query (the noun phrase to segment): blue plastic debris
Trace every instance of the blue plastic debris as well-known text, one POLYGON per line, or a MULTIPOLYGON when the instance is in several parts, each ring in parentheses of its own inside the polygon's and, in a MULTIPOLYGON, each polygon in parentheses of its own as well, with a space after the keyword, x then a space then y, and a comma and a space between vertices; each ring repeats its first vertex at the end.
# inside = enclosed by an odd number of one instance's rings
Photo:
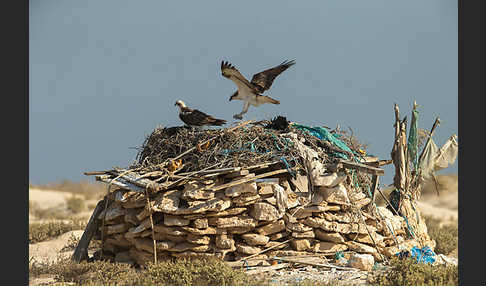
POLYGON ((409 251, 405 250, 394 254, 400 258, 410 257, 413 258, 419 263, 431 264, 435 262, 435 253, 427 246, 426 246, 422 248, 414 247, 409 251))
MULTIPOLYGON (((319 126, 315 127, 311 127, 299 124, 294 123, 292 126, 298 129, 304 130, 308 132, 312 135, 320 139, 325 140, 330 142, 334 145, 338 147, 343 151, 347 151, 354 154, 355 152, 349 148, 346 144, 337 138, 338 136, 334 135, 324 128, 319 126)), ((347 155, 340 153, 336 152, 336 153, 332 155, 345 159, 349 159, 347 155)))
POLYGON ((339 260, 339 259, 344 257, 344 255, 342 251, 337 251, 334 256, 335 260, 339 260))
POLYGON ((435 254, 428 246, 422 247, 424 248, 413 247, 410 252, 411 252, 411 257, 416 259, 418 263, 419 262, 425 263, 427 264, 431 264, 435 262, 435 254))

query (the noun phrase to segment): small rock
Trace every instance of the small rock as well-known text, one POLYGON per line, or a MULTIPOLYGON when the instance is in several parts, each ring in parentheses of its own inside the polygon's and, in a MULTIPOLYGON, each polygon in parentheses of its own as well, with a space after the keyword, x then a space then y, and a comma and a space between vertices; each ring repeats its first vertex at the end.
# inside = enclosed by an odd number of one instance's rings
POLYGON ((184 189, 182 194, 182 198, 186 200, 188 199, 203 200, 211 199, 215 197, 215 191, 200 189, 205 186, 205 185, 198 182, 190 182, 186 184, 185 183, 184 189))
POLYGON ((175 190, 171 190, 158 195, 155 199, 155 202, 153 208, 156 211, 168 213, 175 211, 178 209, 180 201, 181 191, 175 190))
POLYGON ((274 221, 282 217, 279 213, 275 207, 270 204, 261 202, 263 203, 255 203, 252 207, 249 214, 254 218, 258 220, 267 221, 274 221))
POLYGON ((246 193, 257 194, 257 186, 256 182, 252 182, 250 183, 245 183, 232 187, 226 189, 225 191, 225 195, 231 197, 236 197, 242 194, 246 193))
POLYGON ((223 249, 231 249, 235 247, 235 242, 232 237, 232 235, 225 234, 215 235, 215 244, 218 248, 223 249))
POLYGON ((292 234, 289 232, 279 232, 281 233, 277 233, 270 235, 270 240, 274 241, 284 237, 286 237, 292 234))
POLYGON ((196 244, 205 244, 205 245, 210 243, 210 237, 208 236, 200 236, 188 234, 186 239, 187 239, 188 242, 196 244))
POLYGON ((336 232, 327 232, 320 229, 315 229, 314 231, 315 235, 319 240, 333 242, 337 243, 341 243, 345 242, 345 240, 342 235, 336 232))
POLYGON ((258 194, 263 196, 264 195, 273 195, 273 189, 272 185, 277 184, 273 182, 258 182, 257 184, 258 194))
POLYGON ((291 241, 290 241, 292 248, 297 251, 303 251, 307 250, 311 248, 310 241, 307 239, 296 239, 291 241))
POLYGON ((236 246, 236 251, 243 254, 247 254, 250 255, 258 253, 263 249, 260 248, 255 246, 251 246, 240 243, 237 243, 236 246))
POLYGON ((284 230, 285 230, 285 223, 283 220, 279 220, 277 221, 261 227, 257 228, 257 232, 262 235, 268 235, 280 232, 284 230))
POLYGON ((344 251, 348 249, 348 247, 344 244, 335 243, 331 242, 317 242, 313 247, 313 251, 316 252, 333 252, 344 251))
POLYGON ((182 217, 165 214, 164 217, 164 224, 167 226, 184 226, 188 225, 190 221, 187 219, 182 218, 182 217))
POLYGON ((302 232, 292 232, 292 237, 297 238, 314 238, 315 236, 313 229, 308 231, 302 232))
POLYGON ((239 215, 241 216, 228 217, 226 218, 210 218, 209 220, 209 224, 213 226, 213 223, 219 228, 244 227, 254 227, 256 226, 256 222, 252 217, 239 215))
POLYGON ((348 266, 351 267, 367 271, 369 271, 373 268, 374 264, 374 258, 372 255, 368 254, 355 254, 350 257, 350 258, 348 262, 348 266))
POLYGON ((270 238, 267 236, 257 234, 253 233, 242 234, 241 236, 245 241, 248 244, 252 246, 262 245, 266 245, 269 241, 270 238))
POLYGON ((349 203, 349 201, 346 188, 341 184, 338 184, 338 185, 332 188, 325 187, 319 188, 319 189, 323 196, 325 201, 329 202, 327 203, 331 203, 344 204, 349 203))
POLYGON ((347 241, 346 244, 349 248, 351 250, 361 253, 376 253, 377 251, 374 247, 368 246, 368 245, 353 241, 347 241))
POLYGON ((204 229, 208 227, 208 219, 206 218, 198 218, 193 221, 193 226, 196 228, 200 229, 204 229))
POLYGON ((313 185, 316 186, 321 186, 325 187, 332 188, 344 181, 346 178, 346 174, 342 172, 335 172, 331 173, 326 173, 322 175, 315 176, 313 179, 313 185))

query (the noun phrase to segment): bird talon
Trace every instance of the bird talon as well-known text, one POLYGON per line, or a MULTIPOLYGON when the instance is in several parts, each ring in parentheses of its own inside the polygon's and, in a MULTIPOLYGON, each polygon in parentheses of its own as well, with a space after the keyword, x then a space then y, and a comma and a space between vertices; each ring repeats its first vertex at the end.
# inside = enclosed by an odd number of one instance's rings
POLYGON ((233 114, 233 118, 235 119, 242 120, 243 116, 242 118, 242 115, 235 114, 234 116, 233 114))

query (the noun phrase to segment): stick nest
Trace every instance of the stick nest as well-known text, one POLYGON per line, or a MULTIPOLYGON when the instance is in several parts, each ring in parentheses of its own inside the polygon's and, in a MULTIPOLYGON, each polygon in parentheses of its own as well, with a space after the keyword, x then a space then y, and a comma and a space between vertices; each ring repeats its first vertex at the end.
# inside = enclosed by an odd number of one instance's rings
MULTIPOLYGON (((217 163, 222 163, 220 167, 247 167, 259 164, 279 161, 286 162, 288 167, 300 167, 305 170, 304 162, 291 141, 279 136, 280 134, 291 132, 297 134, 298 138, 304 138, 304 144, 317 151, 319 155, 319 160, 323 163, 333 163, 336 159, 333 155, 337 150, 328 142, 311 135, 307 132, 293 127, 284 117, 279 116, 270 121, 261 121, 230 131, 224 128, 220 129, 195 130, 187 127, 158 127, 147 137, 139 151, 134 167, 148 167, 157 165, 176 157, 187 150, 197 145, 197 149, 189 153, 182 158, 183 168, 178 171, 189 172, 196 171, 217 163), (215 138, 206 144, 200 144, 211 138, 215 138)), ((351 135, 350 137, 345 131, 333 130, 332 134, 340 134, 339 140, 343 141, 347 146, 356 151, 365 148, 351 135)))

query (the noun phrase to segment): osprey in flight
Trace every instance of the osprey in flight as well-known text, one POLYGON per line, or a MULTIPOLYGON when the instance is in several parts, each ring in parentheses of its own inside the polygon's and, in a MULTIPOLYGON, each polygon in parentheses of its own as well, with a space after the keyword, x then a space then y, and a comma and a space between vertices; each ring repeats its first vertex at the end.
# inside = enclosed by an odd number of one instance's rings
POLYGON ((261 95, 262 93, 270 88, 275 78, 280 74, 291 66, 295 64, 294 60, 290 61, 286 61, 275 67, 263 71, 253 75, 250 83, 233 65, 228 62, 222 61, 221 66, 222 75, 231 80, 237 85, 238 89, 230 98, 229 100, 236 100, 236 99, 245 101, 242 112, 233 116, 236 119, 242 119, 242 115, 248 111, 250 104, 256 107, 265 103, 280 104, 279 101, 269 97, 261 95))
POLYGON ((188 108, 184 102, 179 100, 175 103, 179 108, 179 118, 187 125, 193 127, 200 127, 206 125, 220 126, 226 123, 226 120, 221 119, 217 119, 198 110, 194 109, 188 108))

